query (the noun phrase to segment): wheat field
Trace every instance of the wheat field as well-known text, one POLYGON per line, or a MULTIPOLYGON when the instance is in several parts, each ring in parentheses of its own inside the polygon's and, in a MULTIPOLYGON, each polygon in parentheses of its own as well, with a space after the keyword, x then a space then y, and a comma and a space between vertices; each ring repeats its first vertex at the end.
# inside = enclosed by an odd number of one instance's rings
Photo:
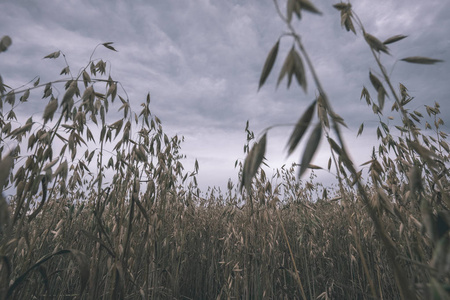
MULTIPOLYGON (((438 102, 417 109, 406 85, 393 83, 381 63, 380 55, 389 51, 387 45, 402 40, 406 36, 395 36, 383 42, 366 32, 349 3, 336 4, 343 28, 354 33, 359 28, 380 73, 367 72, 375 94, 363 86, 361 96, 380 119, 377 129, 378 145, 370 160, 363 164, 367 171, 363 172, 351 160, 340 128, 346 124, 335 112, 297 33, 289 21, 301 12, 320 13, 309 0, 292 1, 285 17, 276 5, 281 18, 288 26, 294 45, 288 54, 276 84, 287 78, 289 86, 292 79, 306 90, 306 72, 312 73, 318 96, 303 113, 294 127, 286 147, 290 155, 303 139, 307 143, 300 163, 280 168, 268 176, 262 167, 264 163, 268 128, 257 140, 247 124, 246 160, 236 162, 240 182, 229 182, 226 190, 211 188, 202 192, 197 185, 198 161, 190 172, 182 164, 182 136, 167 136, 160 120, 150 111, 150 94, 136 111, 119 81, 112 79, 103 60, 90 60, 77 76, 70 79, 41 83, 38 78, 15 90, 0 80, 0 188, 0 299, 450 299, 450 245, 449 148, 438 102), (41 118, 17 120, 16 112, 37 98, 47 103, 41 118), (310 165, 320 139, 324 140, 330 151, 330 158, 325 166, 310 165), (390 111, 398 114, 398 125, 387 125, 381 114, 388 96, 393 99, 390 111), (313 175, 324 170, 335 173, 338 184, 324 187, 313 175), (64 91, 59 100, 53 90, 57 86, 64 91), (301 177, 307 169, 315 169, 310 178, 301 177)), ((259 87, 264 85, 278 56, 279 39, 270 51, 262 70, 259 87)), ((404 63, 435 64, 441 60, 415 56, 402 59, 404 63)), ((0 50, 5 51, 11 43, 10 37, 2 37, 0 50)), ((50 60, 60 58, 61 50, 44 57, 50 60)), ((112 42, 98 45, 115 51, 112 42)), ((67 76, 68 64, 60 73, 67 76)))

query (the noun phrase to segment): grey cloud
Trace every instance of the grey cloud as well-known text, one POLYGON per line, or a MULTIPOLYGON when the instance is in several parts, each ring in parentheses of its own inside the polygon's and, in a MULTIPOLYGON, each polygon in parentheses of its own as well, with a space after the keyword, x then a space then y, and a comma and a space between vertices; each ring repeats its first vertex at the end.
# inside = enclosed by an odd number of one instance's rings
MULTIPOLYGON (((65 66, 63 60, 42 60, 43 56, 60 49, 65 53, 74 73, 78 72, 87 62, 95 46, 100 43, 112 41, 119 52, 112 52, 102 47, 98 48, 93 58, 101 58, 112 63, 111 76, 122 83, 136 110, 149 91, 152 98, 151 111, 162 119, 164 128, 171 134, 180 134, 186 137, 183 148, 188 156, 187 169, 196 157, 200 161, 202 185, 224 185, 229 177, 235 178, 234 160, 243 157, 242 148, 245 138, 244 128, 246 120, 250 120, 251 128, 257 133, 274 124, 295 123, 317 93, 310 76, 306 95, 295 84, 287 92, 285 81, 276 89, 276 80, 286 54, 293 42, 287 37, 283 37, 277 62, 265 86, 257 93, 259 76, 266 56, 275 42, 286 30, 271 1, 212 1, 202 0, 180 1, 46 1, 18 1, 0 3, 0 10, 5 13, 0 22, 0 28, 13 39, 13 47, 0 55, 0 73, 4 79, 18 87, 40 74, 42 81, 58 79, 60 70, 65 66)), ((449 69, 450 5, 445 1, 382 1, 355 1, 354 7, 369 32, 383 39, 396 34, 410 35, 406 39, 390 46, 392 55, 382 57, 392 74, 395 81, 404 83, 416 99, 415 108, 436 101, 440 102, 445 122, 449 122, 450 108, 447 104, 449 69), (402 57, 415 55, 429 56, 448 61, 434 66, 419 66, 396 61, 402 57)), ((304 13, 301 22, 294 21, 321 80, 337 112, 344 117, 350 128, 346 133, 355 152, 367 158, 372 152, 366 141, 373 141, 373 137, 360 144, 352 140, 360 123, 365 121, 367 133, 372 131, 377 119, 364 102, 359 100, 362 86, 366 86, 375 97, 368 75, 369 69, 376 73, 376 64, 360 33, 356 36, 341 29, 339 14, 329 3, 316 2, 317 6, 323 11, 322 17, 304 13)), ((281 127, 270 133, 269 143, 281 149, 270 156, 274 168, 278 162, 298 161, 299 152, 286 161, 282 151, 291 127, 281 127)), ((390 115, 388 110, 393 100, 387 100, 385 115, 390 115)), ((28 111, 21 111, 24 118, 28 111)))

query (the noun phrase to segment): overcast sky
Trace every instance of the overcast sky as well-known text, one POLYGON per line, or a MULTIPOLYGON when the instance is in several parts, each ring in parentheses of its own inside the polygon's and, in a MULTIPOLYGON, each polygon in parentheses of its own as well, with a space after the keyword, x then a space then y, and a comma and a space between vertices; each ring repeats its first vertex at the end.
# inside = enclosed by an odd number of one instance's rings
MULTIPOLYGON (((307 95, 294 83, 288 91, 284 81, 276 90, 276 78, 292 41, 288 36, 282 39, 276 64, 264 87, 258 93, 258 80, 267 54, 277 40, 288 29, 277 14, 272 1, 252 0, 246 1, 228 0, 173 0, 157 1, 69 0, 14 1, 0 0, 0 36, 9 35, 14 42, 8 51, 0 55, 0 73, 5 83, 17 88, 39 75, 42 82, 59 79, 59 73, 65 65, 61 58, 55 61, 41 59, 47 54, 59 50, 64 52, 73 73, 85 66, 95 46, 100 43, 112 42, 118 53, 102 47, 96 51, 94 58, 100 58, 111 63, 111 76, 122 83, 136 112, 149 91, 152 101, 151 112, 159 117, 167 134, 185 136, 182 151, 189 158, 183 162, 186 169, 193 170, 194 159, 198 159, 200 166, 199 183, 203 190, 208 186, 226 186, 229 177, 237 183, 237 171, 234 167, 235 159, 244 159, 243 148, 246 138, 244 130, 247 119, 256 136, 266 127, 276 124, 294 124, 316 96, 317 91, 309 77, 307 95)), ((352 4, 368 32, 383 40, 397 34, 409 35, 407 39, 390 45, 391 56, 383 55, 383 61, 392 75, 394 83, 402 82, 416 99, 411 108, 422 109, 424 104, 433 105, 435 100, 441 104, 442 118, 449 124, 450 103, 450 2, 445 0, 359 0, 352 4), (442 59, 446 62, 430 66, 414 65, 395 61, 408 56, 424 56, 442 59)), ((293 23, 313 61, 319 77, 337 113, 343 117, 350 127, 345 132, 352 155, 359 162, 369 160, 372 146, 376 143, 375 130, 377 119, 366 104, 359 100, 363 84, 376 97, 369 80, 368 71, 379 74, 372 56, 360 33, 356 36, 341 28, 339 12, 330 6, 338 1, 314 1, 315 5, 324 13, 320 16, 303 13, 301 21, 293 23), (365 122, 365 131, 363 137, 354 140, 361 122, 365 122)), ((292 127, 280 127, 269 132, 267 162, 272 169, 299 160, 301 147, 287 160, 284 148, 292 127)), ((325 167, 329 156, 327 147, 322 143, 323 148, 312 163, 325 167)), ((390 112, 391 100, 387 100, 384 117, 399 116, 390 112)), ((23 110, 19 114, 25 117, 36 112, 23 110)), ((280 1, 281 9, 285 12, 285 1, 280 1)))

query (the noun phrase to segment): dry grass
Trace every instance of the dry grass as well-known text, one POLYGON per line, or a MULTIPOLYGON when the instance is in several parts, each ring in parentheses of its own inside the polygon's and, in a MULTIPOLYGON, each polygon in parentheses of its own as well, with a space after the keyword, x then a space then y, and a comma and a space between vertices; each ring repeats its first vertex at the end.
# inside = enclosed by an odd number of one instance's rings
MULTIPOLYGON (((364 35, 384 79, 369 74, 379 100, 374 102, 365 86, 361 95, 380 118, 378 132, 379 146, 366 164, 368 173, 359 172, 350 160, 339 130, 343 122, 333 111, 296 32, 290 24, 293 14, 299 14, 302 6, 292 5, 286 21, 296 44, 292 49, 279 81, 287 75, 290 82, 294 74, 300 86, 306 88, 304 61, 314 76, 319 96, 297 123, 287 147, 291 153, 301 140, 316 111, 319 120, 308 142, 299 172, 304 173, 322 135, 327 138, 331 155, 328 169, 336 174, 339 184, 335 187, 325 187, 312 178, 302 181, 296 179, 294 166, 281 168, 269 179, 260 167, 264 159, 266 134, 251 146, 254 135, 247 126, 246 161, 240 163, 241 187, 230 182, 226 192, 211 189, 203 193, 196 187, 197 162, 193 172, 185 172, 181 162, 181 137, 166 135, 158 118, 150 113, 148 96, 137 116, 132 112, 129 99, 119 96, 120 83, 105 75, 106 65, 103 61, 89 61, 80 73, 64 83, 66 92, 59 103, 54 97, 51 84, 35 83, 18 90, 1 85, 0 146, 0 186, 3 191, 14 191, 14 195, 0 199, 0 299, 408 299, 447 299, 450 294, 449 148, 438 105, 425 106, 425 111, 412 111, 408 105, 412 100, 405 86, 393 87, 380 62, 379 52, 388 52, 386 45, 401 40, 405 36, 395 36, 382 43, 373 35, 364 35), (18 124, 13 111, 42 96, 49 101, 41 119, 18 124), (400 122, 388 127, 380 114, 388 92, 394 100, 392 111, 399 112, 400 122), (13 143, 19 146, 9 152, 7 147, 13 143)), ((342 24, 349 31, 356 32, 354 22, 364 33, 364 28, 347 3, 334 6, 341 11, 342 24)), ((278 53, 278 42, 271 51, 262 73, 260 87, 264 84, 278 53)), ((414 56, 405 62, 432 64, 439 61, 414 56)), ((308 1, 303 9, 318 14, 317 9, 308 1)), ((60 53, 55 51, 46 58, 57 59, 60 53)), ((105 47, 114 50, 110 42, 105 47)))
MULTIPOLYGON (((400 297, 382 245, 361 201, 351 194, 346 205, 324 199, 314 202, 302 197, 306 188, 301 186, 295 192, 300 198, 286 197, 277 206, 259 200, 274 198, 272 191, 266 189, 267 182, 261 181, 255 194, 261 195, 253 213, 246 207, 240 208, 234 204, 237 196, 232 192, 220 202, 217 195, 200 200, 194 192, 174 189, 169 192, 158 190, 157 194, 166 193, 165 201, 157 196, 152 202, 142 194, 139 198, 148 219, 135 208, 127 197, 113 199, 92 197, 84 201, 84 208, 63 199, 50 199, 40 214, 30 222, 25 222, 14 229, 14 238, 4 245, 11 255, 5 256, 12 269, 8 279, 15 280, 44 256, 65 249, 75 249, 84 254, 77 260, 67 256, 56 256, 29 273, 11 293, 12 298, 31 299, 35 297, 59 298, 83 295, 82 298, 173 299, 292 299, 301 297, 286 242, 281 231, 282 221, 307 298, 356 299, 371 299, 370 282, 374 284, 378 298, 393 299, 400 297), (368 266, 368 275, 364 270, 362 258, 368 266), (88 268, 88 272, 80 275, 80 268, 88 268), (105 208, 97 209, 99 201, 105 208)), ((406 271, 411 286, 424 298, 428 291, 426 284, 440 272, 432 263, 433 246, 431 240, 422 231, 420 210, 411 204, 392 203, 393 209, 399 212, 399 216, 380 215, 385 228, 399 252, 398 261, 406 271)), ((437 277, 448 283, 448 272, 437 277)), ((7 275, 2 264, 3 277, 7 275)))

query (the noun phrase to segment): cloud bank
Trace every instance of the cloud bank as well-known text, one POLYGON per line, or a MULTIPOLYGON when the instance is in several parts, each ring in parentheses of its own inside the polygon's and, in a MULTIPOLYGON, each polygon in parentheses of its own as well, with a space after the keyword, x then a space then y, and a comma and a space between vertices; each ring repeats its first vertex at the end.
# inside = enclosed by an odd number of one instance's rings
MULTIPOLYGON (((74 73, 86 65, 95 46, 104 42, 114 42, 117 53, 100 47, 93 56, 111 62, 111 76, 122 83, 136 111, 149 91, 152 98, 151 111, 162 120, 164 128, 169 135, 178 134, 186 138, 181 150, 188 157, 184 164, 187 169, 192 169, 195 158, 200 162, 199 184, 204 189, 209 186, 226 186, 228 178, 237 179, 237 171, 234 167, 235 159, 244 160, 243 147, 246 136, 244 130, 247 119, 256 135, 273 124, 294 124, 318 93, 309 77, 307 95, 294 85, 287 91, 283 82, 276 88, 276 78, 292 42, 289 37, 282 37, 277 62, 264 87, 257 92, 259 76, 267 54, 276 41, 287 29, 277 14, 272 1, 216 1, 200 0, 178 1, 66 1, 46 0, 42 1, 5 1, 0 4, 2 35, 10 35, 14 41, 12 47, 0 56, 0 73, 7 84, 17 87, 40 75, 42 82, 57 79, 65 64, 63 60, 49 61, 41 57, 61 49, 74 73)), ((409 35, 407 39, 390 46, 391 56, 381 57, 396 82, 405 84, 415 99, 414 109, 440 102, 443 121, 449 123, 450 108, 448 104, 450 69, 447 64, 450 59, 450 4, 446 1, 355 1, 354 8, 368 31, 382 40, 397 34, 409 35), (433 57, 448 61, 429 67, 397 62, 400 58, 416 55, 433 57)), ((316 1, 317 7, 324 13, 320 16, 304 13, 301 20, 293 23, 311 57, 312 61, 337 113, 345 119, 349 129, 345 132, 353 157, 360 162, 370 159, 371 149, 376 142, 375 131, 378 120, 364 102, 359 100, 362 86, 366 86, 374 95, 368 76, 368 71, 377 72, 376 65, 360 33, 356 36, 341 29, 339 14, 328 2, 316 1), (354 139, 361 122, 365 123, 365 136, 354 139)), ((269 132, 268 164, 273 168, 299 160, 300 149, 287 160, 283 150, 292 127, 279 127, 269 132)), ((325 166, 329 151, 323 146, 314 164, 325 166)), ((30 111, 20 111, 22 117, 33 113, 41 104, 30 105, 30 111)), ((395 115, 386 109, 385 116, 395 115)), ((387 100, 387 108, 392 105, 392 100, 387 100)))

